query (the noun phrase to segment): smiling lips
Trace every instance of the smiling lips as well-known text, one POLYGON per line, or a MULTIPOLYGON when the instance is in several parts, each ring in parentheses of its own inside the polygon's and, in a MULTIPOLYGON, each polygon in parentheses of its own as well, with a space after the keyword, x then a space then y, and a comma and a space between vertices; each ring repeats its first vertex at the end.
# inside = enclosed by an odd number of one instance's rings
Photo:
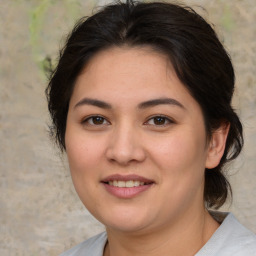
POLYGON ((113 180, 115 181, 110 181, 107 183, 111 186, 120 187, 124 187, 128 188, 142 186, 146 183, 135 180, 137 181, 130 180, 128 181, 123 181, 113 180))
POLYGON ((102 183, 108 192, 113 195, 120 198, 131 198, 136 196, 142 192, 148 190, 154 183, 154 181, 152 180, 147 179, 143 177, 135 175, 125 175, 125 176, 116 174, 118 175, 115 175, 109 176, 103 180, 102 179, 102 183))

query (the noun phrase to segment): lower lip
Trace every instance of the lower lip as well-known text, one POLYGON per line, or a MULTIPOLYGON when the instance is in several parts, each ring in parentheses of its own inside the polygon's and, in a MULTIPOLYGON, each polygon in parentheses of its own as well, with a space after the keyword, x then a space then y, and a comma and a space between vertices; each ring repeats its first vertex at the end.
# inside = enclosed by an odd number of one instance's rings
POLYGON ((118 187, 112 186, 108 184, 104 183, 102 183, 108 192, 113 195, 119 198, 123 198, 127 199, 132 198, 149 189, 152 187, 153 183, 151 184, 144 185, 140 186, 127 188, 128 187, 118 187))

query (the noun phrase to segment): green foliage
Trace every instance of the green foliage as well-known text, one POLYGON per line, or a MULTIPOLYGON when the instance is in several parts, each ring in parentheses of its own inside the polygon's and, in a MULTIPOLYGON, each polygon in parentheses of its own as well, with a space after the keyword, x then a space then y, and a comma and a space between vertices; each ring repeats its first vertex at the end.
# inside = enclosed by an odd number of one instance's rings
POLYGON ((80 13, 81 11, 79 7, 79 2, 76 0, 40 0, 42 1, 37 1, 38 3, 35 8, 30 11, 30 22, 29 26, 30 36, 30 44, 32 48, 33 59, 37 65, 40 71, 42 78, 45 78, 45 75, 48 75, 49 69, 50 71, 51 60, 47 53, 43 49, 43 44, 45 43, 45 39, 42 37, 43 31, 43 27, 44 23, 48 16, 52 6, 56 5, 60 5, 64 10, 68 19, 70 19, 70 23, 72 23, 80 17, 80 13))
POLYGON ((30 20, 30 24, 29 28, 30 32, 30 41, 33 48, 36 48, 38 42, 39 36, 44 18, 46 10, 50 7, 48 6, 53 2, 50 0, 44 0, 40 1, 38 6, 33 10, 31 11, 30 20))
POLYGON ((220 10, 222 14, 222 17, 220 21, 221 26, 227 30, 228 31, 229 31, 233 30, 234 26, 234 21, 231 9, 231 6, 224 0, 217 0, 219 7, 220 5, 220 10))
POLYGON ((40 69, 44 74, 44 76, 45 74, 48 78, 49 76, 53 70, 53 68, 52 61, 50 56, 46 56, 44 59, 39 62, 39 65, 40 69))
POLYGON ((48 9, 52 2, 51 0, 43 0, 41 1, 40 1, 37 7, 30 12, 30 23, 29 27, 30 35, 30 42, 32 49, 33 58, 39 68, 41 75, 41 77, 45 78, 44 61, 45 58, 41 52, 40 35, 41 30, 42 32, 42 27, 47 9, 48 9))
POLYGON ((226 30, 231 31, 234 27, 234 19, 233 21, 232 13, 230 9, 230 5, 229 7, 226 3, 224 7, 223 16, 221 22, 222 25, 226 30))

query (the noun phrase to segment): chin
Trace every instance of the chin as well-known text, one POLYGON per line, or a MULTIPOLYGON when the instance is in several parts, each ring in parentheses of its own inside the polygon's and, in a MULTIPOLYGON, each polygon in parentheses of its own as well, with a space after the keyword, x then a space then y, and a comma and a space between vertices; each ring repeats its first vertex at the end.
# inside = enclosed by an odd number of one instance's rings
POLYGON ((135 232, 139 231, 143 229, 151 223, 149 214, 145 212, 140 212, 141 209, 121 209, 117 210, 117 208, 114 212, 113 208, 109 213, 105 212, 104 216, 99 216, 98 220, 105 225, 107 229, 110 229, 123 232, 135 232))
POLYGON ((141 232, 146 229, 147 225, 144 224, 146 223, 138 222, 140 223, 134 222, 125 222, 127 223, 116 221, 115 223, 111 222, 110 224, 110 222, 105 225, 107 231, 110 230, 112 230, 124 233, 136 233, 141 232))

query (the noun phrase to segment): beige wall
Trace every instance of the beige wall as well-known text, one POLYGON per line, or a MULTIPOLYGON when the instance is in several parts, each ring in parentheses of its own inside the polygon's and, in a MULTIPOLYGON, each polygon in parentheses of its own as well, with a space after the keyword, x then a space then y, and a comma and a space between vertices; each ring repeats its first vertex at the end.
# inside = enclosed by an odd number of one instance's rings
MULTIPOLYGON (((74 191, 64 157, 60 157, 58 151, 48 139, 47 130, 48 115, 44 91, 47 82, 42 70, 47 64, 47 56, 55 56, 61 40, 67 33, 76 19, 83 15, 89 14, 91 9, 98 2, 91 0, 0 0, 0 89, 0 176, 0 256, 24 255, 28 256, 45 255, 56 255, 67 248, 102 230, 102 226, 91 217, 78 199, 74 191)), ((255 0, 187 0, 186 3, 200 4, 207 9, 208 13, 203 13, 212 23, 216 24, 216 28, 221 38, 225 38, 225 44, 231 54, 236 71, 237 79, 237 88, 234 104, 244 124, 245 132, 245 149, 235 165, 230 167, 231 181, 234 192, 234 199, 233 204, 230 208, 244 225, 256 232, 256 116, 256 9, 255 0)))

